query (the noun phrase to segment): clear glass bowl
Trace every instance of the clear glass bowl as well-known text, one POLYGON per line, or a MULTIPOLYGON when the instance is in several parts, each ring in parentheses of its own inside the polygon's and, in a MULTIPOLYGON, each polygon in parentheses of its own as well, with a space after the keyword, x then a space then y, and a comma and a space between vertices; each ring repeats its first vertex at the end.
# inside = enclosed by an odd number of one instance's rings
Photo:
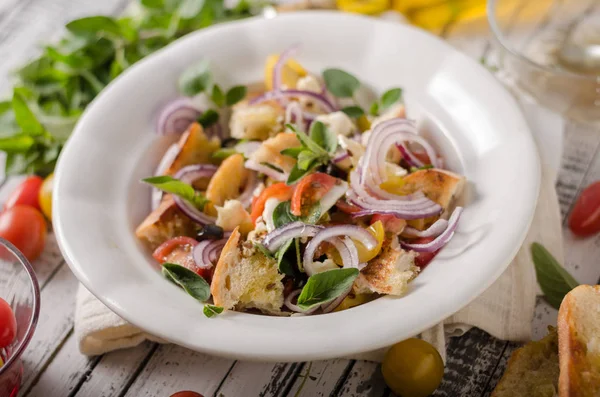
POLYGON ((538 103, 575 120, 595 123, 600 122, 600 70, 579 68, 566 61, 565 48, 569 49, 585 47, 593 43, 600 45, 600 1, 593 0, 488 0, 488 17, 498 54, 497 62, 500 69, 500 77, 523 93, 528 94, 538 103))
POLYGON ((21 357, 34 333, 39 315, 40 305, 40 294, 39 287, 35 273, 29 261, 9 242, 0 237, 0 297, 9 303, 15 315, 17 324, 17 332, 16 337, 12 344, 0 351, 4 364, 0 369, 0 396, 13 397, 17 396, 21 381, 23 370, 21 357))

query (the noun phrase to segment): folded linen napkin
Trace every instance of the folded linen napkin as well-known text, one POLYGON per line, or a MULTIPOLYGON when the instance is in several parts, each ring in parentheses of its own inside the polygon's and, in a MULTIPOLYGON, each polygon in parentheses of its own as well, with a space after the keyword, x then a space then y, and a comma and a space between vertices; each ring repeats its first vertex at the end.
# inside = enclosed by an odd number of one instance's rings
MULTIPOLYGON (((536 106, 523 104, 524 109, 541 152, 542 165, 542 179, 539 198, 533 222, 521 249, 507 269, 494 284, 470 304, 441 323, 423 332, 419 336, 433 344, 445 360, 446 337, 461 335, 473 326, 477 327, 500 339, 515 341, 524 341, 531 338, 531 325, 535 304, 535 299, 538 289, 529 249, 530 244, 535 241, 539 242, 549 249, 559 261, 563 260, 561 216, 554 186, 558 166, 556 152, 560 153, 561 141, 561 123, 548 120, 557 117, 536 106)), ((112 312, 80 284, 76 300, 75 331, 81 353, 88 355, 99 355, 113 350, 135 346, 146 340, 165 342, 128 323, 112 312)), ((387 348, 351 357, 373 361, 381 361, 387 348)))

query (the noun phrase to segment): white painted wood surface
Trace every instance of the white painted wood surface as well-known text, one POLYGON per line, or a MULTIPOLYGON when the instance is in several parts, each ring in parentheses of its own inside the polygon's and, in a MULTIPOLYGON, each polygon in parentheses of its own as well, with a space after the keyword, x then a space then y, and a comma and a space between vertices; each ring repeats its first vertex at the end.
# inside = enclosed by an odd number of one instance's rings
MULTIPOLYGON (((24 357, 25 371, 21 396, 33 397, 94 396, 166 397, 179 390, 195 390, 207 396, 231 397, 238 396, 391 396, 381 378, 379 366, 374 363, 342 359, 304 363, 284 364, 239 362, 198 353, 173 345, 159 345, 147 342, 135 348, 114 352, 95 358, 88 358, 79 354, 72 330, 75 294, 77 282, 60 255, 54 240, 50 238, 44 253, 34 265, 42 288, 42 309, 37 331, 24 357)), ((37 53, 39 44, 60 34, 65 23, 74 18, 86 15, 118 13, 126 7, 130 0, 0 0, 0 92, 6 92, 10 86, 9 72, 37 53)), ((517 345, 497 340, 479 330, 473 330, 463 337, 450 340, 448 344, 448 361, 444 382, 435 395, 444 396, 485 396, 489 394, 503 372, 508 357, 517 345)), ((600 177, 600 132, 588 126, 568 124, 566 134, 563 161, 557 184, 562 213, 566 219, 580 190, 600 177)), ((587 239, 577 239, 565 228, 566 265, 581 282, 597 283, 600 273, 597 259, 600 255, 600 236, 587 239)), ((468 26, 448 25, 441 35, 458 48, 478 60, 483 57, 493 62, 495 55, 490 45, 487 24, 483 23, 468 26)), ((540 299, 533 324, 536 335, 541 335, 546 325, 555 322, 556 311, 550 308, 540 299)), ((5 181, 0 191, 1 203, 19 182, 18 178, 5 181)))

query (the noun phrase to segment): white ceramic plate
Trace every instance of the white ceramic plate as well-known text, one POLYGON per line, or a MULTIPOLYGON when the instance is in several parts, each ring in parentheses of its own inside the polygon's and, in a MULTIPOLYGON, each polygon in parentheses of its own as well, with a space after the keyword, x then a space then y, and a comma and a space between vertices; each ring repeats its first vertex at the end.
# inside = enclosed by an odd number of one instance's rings
POLYGON ((271 20, 254 19, 215 26, 190 35, 133 66, 99 95, 86 111, 60 157, 54 195, 54 226, 61 249, 74 274, 92 293, 123 318, 153 334, 195 350, 243 359, 302 361, 335 357, 373 350, 417 334, 462 308, 487 288, 501 274, 516 253, 526 233, 534 211, 540 175, 538 157, 527 126, 514 100, 486 69, 433 36, 411 27, 359 16, 329 12, 304 12, 283 15, 271 20), (201 59, 211 60, 216 80, 223 86, 252 83, 262 78, 264 58, 297 42, 303 44, 298 60, 308 69, 319 74, 325 67, 339 67, 352 73, 380 93, 388 87, 404 87, 409 116, 418 120, 422 131, 432 137, 451 169, 465 175, 469 181, 468 203, 454 239, 412 283, 409 293, 400 298, 386 297, 343 312, 308 317, 280 318, 233 312, 208 320, 202 313, 202 305, 165 280, 155 268, 149 254, 134 237, 134 229, 149 211, 149 188, 138 181, 151 174, 168 143, 153 132, 158 109, 177 95, 176 81, 185 68, 201 59))

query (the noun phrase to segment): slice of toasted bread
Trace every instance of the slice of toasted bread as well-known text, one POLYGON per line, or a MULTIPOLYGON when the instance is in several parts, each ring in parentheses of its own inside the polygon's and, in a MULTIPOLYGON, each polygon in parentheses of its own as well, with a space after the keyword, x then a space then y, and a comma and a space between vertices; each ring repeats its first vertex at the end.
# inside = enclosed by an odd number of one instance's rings
POLYGON ((276 261, 257 251, 249 256, 244 256, 240 244, 241 235, 236 227, 222 251, 221 255, 215 269, 211 285, 211 291, 215 305, 230 309, 234 308, 240 310, 254 308, 270 314, 280 315, 284 300, 282 279, 283 275, 278 272, 276 261))
POLYGON ((178 236, 193 236, 195 231, 195 225, 176 205, 171 195, 166 195, 158 208, 151 212, 137 228, 135 233, 137 238, 144 242, 149 248, 153 250, 157 248, 160 244, 169 239, 178 236))
POLYGON ((295 134, 291 133, 280 133, 275 136, 264 141, 261 145, 249 158, 259 164, 266 163, 272 164, 287 173, 291 171, 296 162, 295 158, 281 154, 281 151, 289 148, 301 146, 299 141, 295 134))
POLYGON ((423 192, 428 198, 442 206, 446 210, 456 197, 460 195, 465 183, 465 177, 445 170, 437 169, 426 169, 419 170, 404 177, 404 190, 408 193, 413 193, 419 191, 423 192))
POLYGON ((231 136, 238 139, 264 140, 284 130, 283 121, 285 113, 285 109, 275 101, 268 101, 253 105, 249 105, 247 100, 243 100, 233 106, 229 125, 231 136))
POLYGON ((558 360, 558 338, 556 329, 550 328, 549 334, 541 340, 530 342, 513 352, 509 360, 505 372, 490 397, 557 397, 559 371, 558 360))
POLYGON ((165 175, 174 175, 180 169, 185 166, 195 164, 206 164, 211 162, 211 156, 220 146, 220 141, 217 137, 208 138, 202 127, 199 123, 192 123, 186 132, 182 134, 179 140, 180 151, 170 167, 166 170, 165 175))
POLYGON ((600 397, 600 286, 581 285, 569 292, 565 297, 560 307, 558 319, 559 347, 560 370, 559 387, 561 397, 600 397))
POLYGON ((237 198, 245 186, 250 172, 244 167, 244 156, 241 154, 234 154, 225 159, 211 179, 206 190, 206 196, 214 206, 223 206, 226 201, 237 198))

